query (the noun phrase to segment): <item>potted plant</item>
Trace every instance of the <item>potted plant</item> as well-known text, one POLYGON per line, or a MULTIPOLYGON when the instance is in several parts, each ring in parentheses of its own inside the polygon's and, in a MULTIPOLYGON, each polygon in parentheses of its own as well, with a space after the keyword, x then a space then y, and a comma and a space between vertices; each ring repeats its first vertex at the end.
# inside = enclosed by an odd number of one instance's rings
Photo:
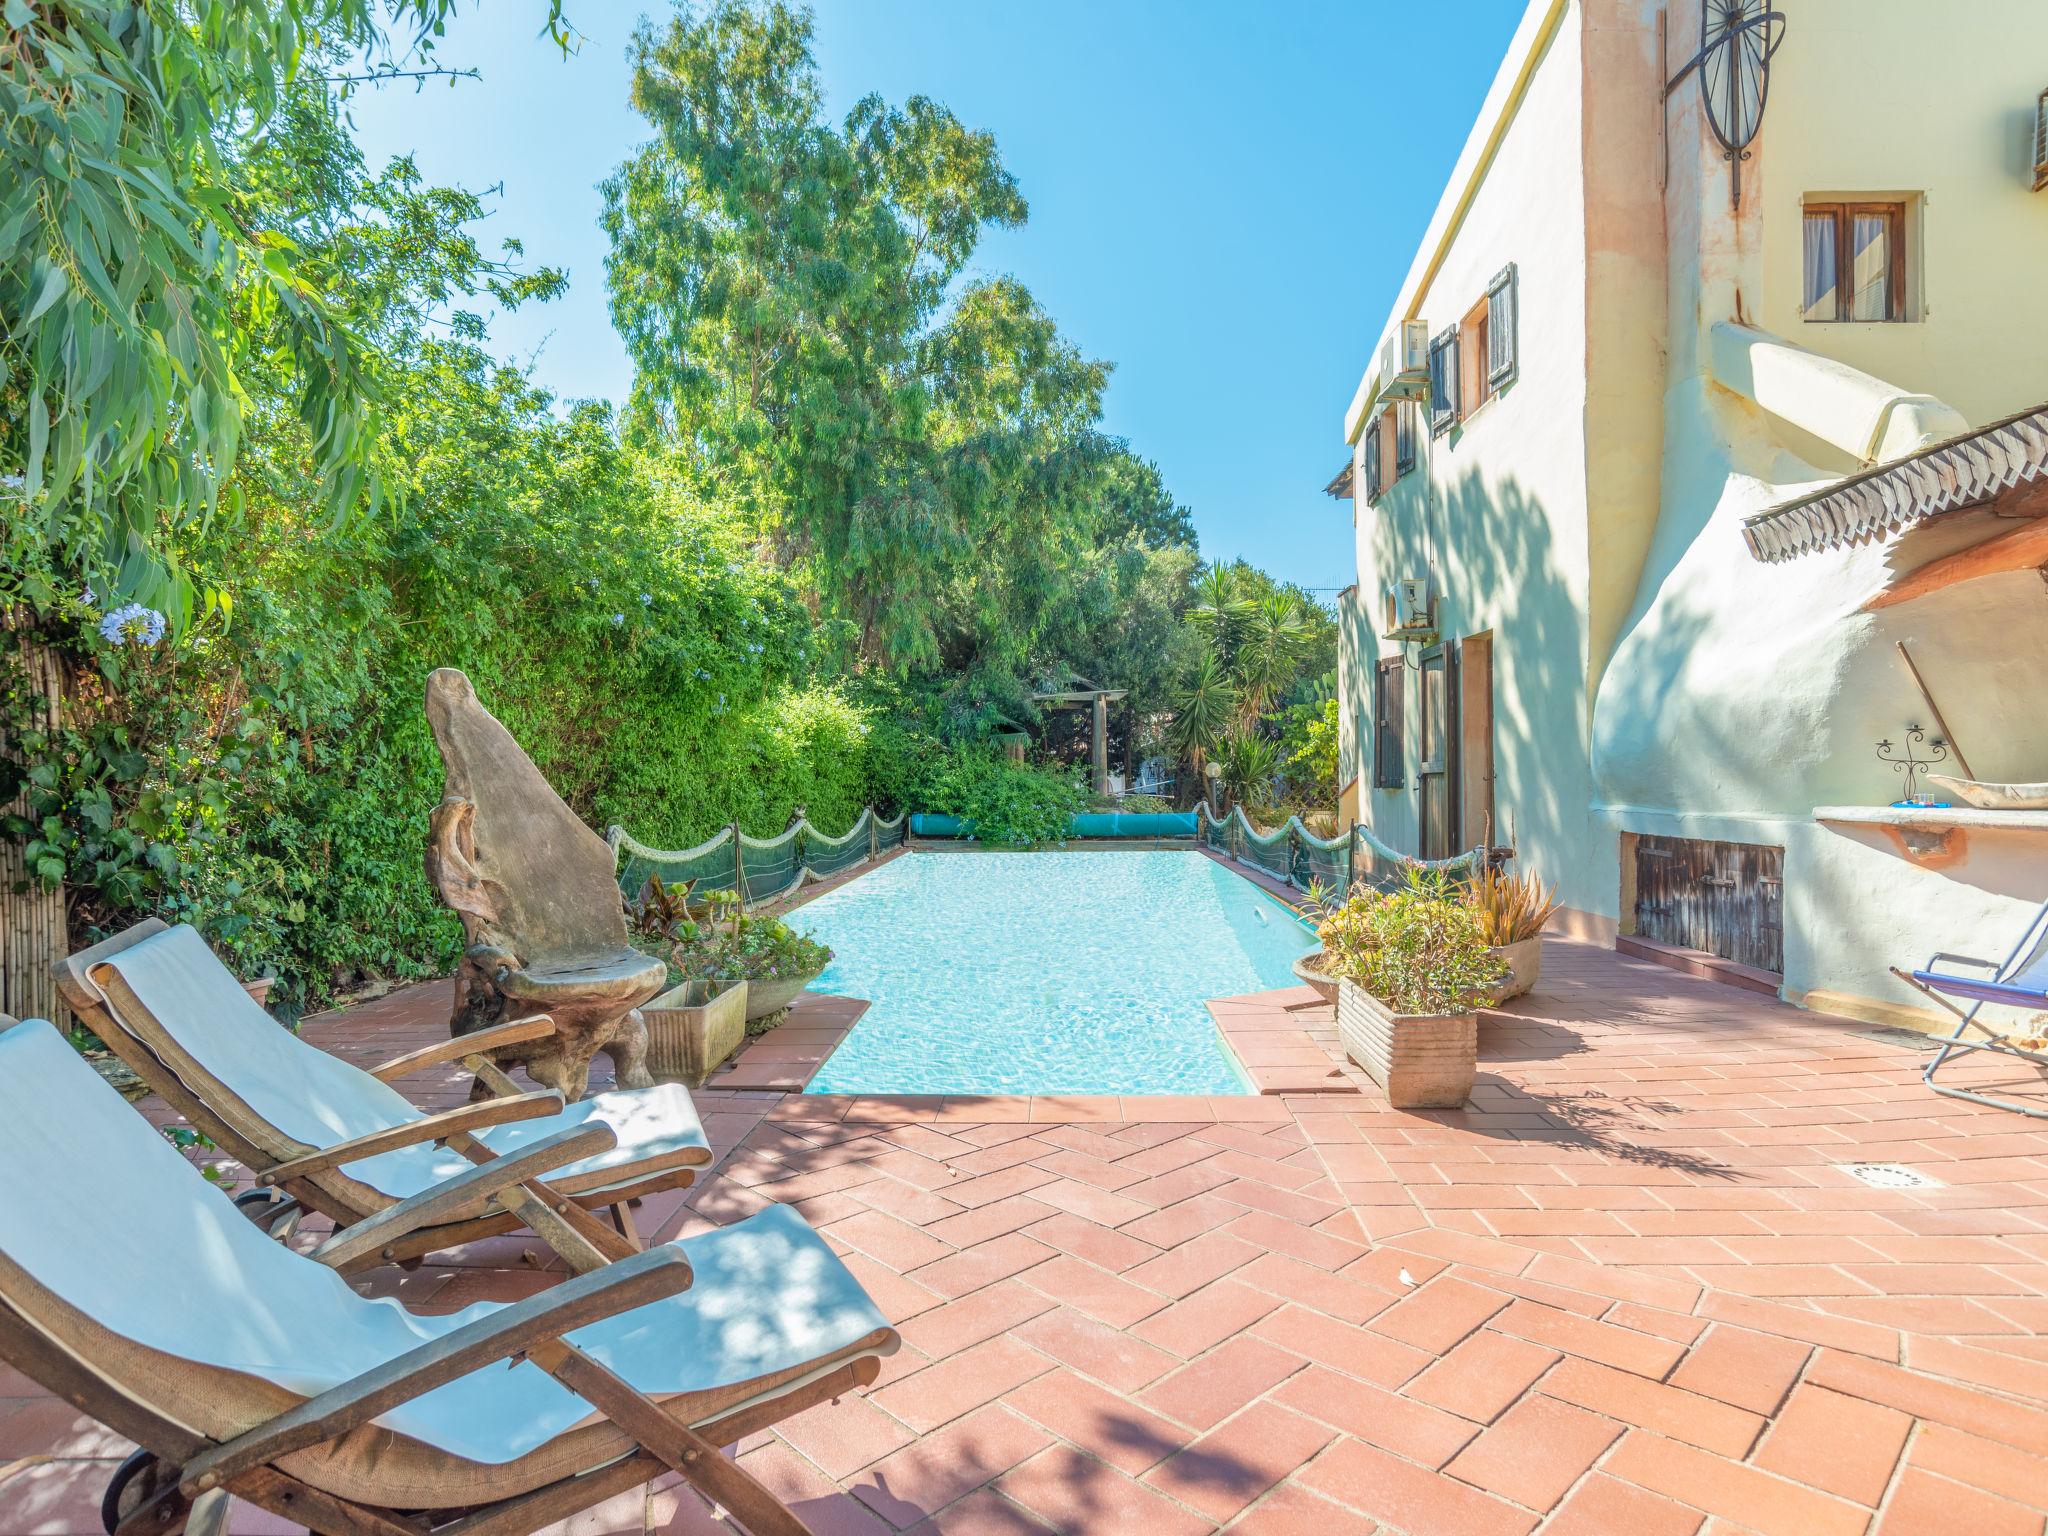
POLYGON ((680 1081, 692 1088, 701 1087, 711 1073, 740 1047, 747 1037, 749 986, 745 980, 700 979, 678 981, 640 1009, 648 1034, 647 1069, 659 1081, 680 1081))
MULTIPOLYGON (((1317 992, 1326 1004, 1335 1005, 1338 993, 1338 977, 1327 969, 1325 950, 1320 945, 1293 962, 1292 971, 1299 980, 1317 992)), ((1334 890, 1318 878, 1312 878, 1297 909, 1306 917, 1319 923, 1338 910, 1342 904, 1336 899, 1334 890)))
POLYGON ((825 969, 833 957, 830 948, 772 917, 747 915, 732 892, 714 892, 705 898, 706 917, 680 923, 670 959, 674 971, 689 978, 748 982, 746 1020, 751 1025, 786 1008, 825 969))
POLYGON ((1395 1109, 1458 1108, 1468 1097, 1476 1071, 1478 1007, 1491 1002, 1506 970, 1495 956, 1474 910, 1444 883, 1421 880, 1394 894, 1363 893, 1327 917, 1320 927, 1328 967, 1339 977, 1337 1010, 1339 1035, 1347 1053, 1384 1089, 1395 1109))
POLYGON ((748 988, 746 982, 694 974, 678 960, 677 949, 698 928, 687 912, 693 881, 671 886, 651 875, 636 899, 627 904, 634 945, 664 960, 668 968, 667 989, 639 1009, 648 1034, 647 1070, 659 1081, 680 1081, 698 1088, 746 1039, 748 988))
POLYGON ((1466 892, 1466 900, 1478 916, 1493 953, 1507 966, 1507 976, 1494 1000, 1496 1004, 1527 994, 1541 978, 1541 932, 1558 905, 1554 887, 1546 888, 1534 874, 1510 875, 1489 867, 1481 870, 1466 892))

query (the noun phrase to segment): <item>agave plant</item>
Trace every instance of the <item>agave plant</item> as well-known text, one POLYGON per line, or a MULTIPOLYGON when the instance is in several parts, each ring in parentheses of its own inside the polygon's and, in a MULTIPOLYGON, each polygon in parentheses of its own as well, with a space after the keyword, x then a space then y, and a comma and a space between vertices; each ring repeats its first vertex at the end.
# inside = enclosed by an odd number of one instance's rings
POLYGON ((1205 653, 1174 703, 1174 716, 1168 736, 1175 749, 1187 755, 1199 769, 1203 756, 1216 749, 1228 728, 1236 707, 1235 692, 1223 667, 1214 653, 1205 653))
POLYGON ((1217 756, 1224 788, 1231 800, 1250 808, 1262 807, 1270 803, 1273 780, 1278 770, 1278 747, 1272 740, 1248 729, 1238 728, 1230 731, 1222 740, 1217 756))
POLYGON ((1254 613, 1255 604, 1240 595, 1229 568, 1218 562, 1210 566, 1194 584, 1192 594, 1195 600, 1187 615, 1207 631, 1214 650, 1219 657, 1230 658, 1235 651, 1240 635, 1254 613))
POLYGON ((1303 652, 1312 638, 1293 599, 1277 592, 1250 609, 1236 656, 1235 669, 1239 686, 1240 724, 1248 727, 1265 712, 1294 677, 1303 652))
POLYGON ((1533 874, 1511 875, 1491 867, 1481 867, 1465 893, 1465 900, 1478 916, 1492 946, 1501 947, 1536 937, 1558 906, 1555 887, 1547 887, 1533 874))

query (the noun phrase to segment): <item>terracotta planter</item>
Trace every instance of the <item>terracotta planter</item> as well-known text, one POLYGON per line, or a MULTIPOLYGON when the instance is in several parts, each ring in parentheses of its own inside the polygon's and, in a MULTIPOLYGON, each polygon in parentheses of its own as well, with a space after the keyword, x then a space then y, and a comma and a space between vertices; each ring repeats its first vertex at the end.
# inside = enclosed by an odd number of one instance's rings
POLYGON ((747 1022, 753 1022, 789 1006, 823 972, 817 972, 807 976, 759 980, 748 983, 749 992, 746 1015, 747 1022))
POLYGON ((701 1086, 713 1070, 745 1042, 750 992, 748 982, 691 980, 665 992, 639 1009, 648 1033, 647 1068, 659 1081, 680 1081, 693 1088, 701 1086))
POLYGON ((1468 1097, 1476 1074, 1477 1014, 1441 1015, 1398 1015, 1348 979, 1340 979, 1337 1006, 1338 1031, 1346 1053, 1384 1089, 1393 1108, 1426 1109, 1462 1107, 1468 1097))
POLYGON ((1325 952, 1319 948, 1297 959, 1292 966, 1293 973, 1301 982, 1315 990, 1326 1003, 1334 1005, 1337 1001, 1338 985, 1337 978, 1321 968, 1325 952))
POLYGON ((1497 1005, 1528 993, 1540 981, 1542 966, 1542 939, 1538 936, 1491 949, 1490 953, 1508 967, 1508 975, 1495 999, 1497 1005))

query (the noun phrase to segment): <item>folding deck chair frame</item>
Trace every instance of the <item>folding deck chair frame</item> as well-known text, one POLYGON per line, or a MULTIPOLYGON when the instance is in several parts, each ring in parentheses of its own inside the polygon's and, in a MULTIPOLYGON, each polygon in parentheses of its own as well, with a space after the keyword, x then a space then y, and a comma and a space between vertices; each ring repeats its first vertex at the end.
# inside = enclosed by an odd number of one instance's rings
POLYGON ((417 1261, 425 1255, 493 1235, 529 1228, 557 1249, 594 1250, 602 1263, 641 1251, 629 1207, 649 1194, 688 1186, 710 1155, 664 1159, 588 1192, 539 1183, 540 1175, 591 1155, 589 1145, 554 1136, 522 1150, 514 1167, 472 1133, 488 1126, 560 1113, 564 1102, 554 1091, 526 1092, 483 1054, 496 1045, 535 1038, 553 1027, 545 1014, 527 1017, 410 1052, 367 1071, 387 1083, 431 1066, 459 1062, 490 1087, 494 1096, 346 1142, 316 1148, 284 1133, 195 1060, 166 1061, 167 1046, 146 1039, 140 1022, 127 1020, 92 976, 96 966, 168 928, 152 918, 57 964, 58 989, 74 1012, 115 1054, 186 1121, 251 1170, 261 1188, 283 1192, 278 1204, 245 1212, 283 1238, 302 1209, 330 1217, 339 1231, 317 1251, 321 1260, 344 1272, 384 1263, 417 1261), (480 1165, 479 1171, 398 1200, 348 1175, 344 1165, 404 1146, 438 1142, 480 1165), (595 1213, 609 1209, 610 1225, 595 1213))
POLYGON ((2048 1105, 2027 1103, 1936 1081, 1936 1074, 1949 1061, 1978 1051, 2024 1060, 2048 1069, 2048 1054, 2011 1043, 2012 1029, 2000 1030, 1978 1019, 1985 1004, 2048 1011, 2048 981, 2033 978, 2035 972, 2048 979, 2048 903, 2044 903, 2003 962, 1939 951, 1914 972, 1892 967, 1892 973, 1958 1017, 1954 1031, 1939 1039, 1937 1053, 1923 1070, 1923 1079, 1936 1093, 2039 1119, 2048 1119, 2048 1105), (1981 977, 1952 975, 1938 967, 1965 966, 1985 972, 1981 977), (1958 1006, 1957 997, 1968 1002, 1968 1007, 1958 1006), (1973 1029, 1986 1038, 1970 1038, 1973 1029))
MULTIPOLYGON (((810 1369, 696 1394, 690 1422, 566 1339, 569 1333, 686 1292, 695 1275, 681 1248, 665 1245, 609 1263, 570 1231, 554 1233, 577 1274, 546 1291, 491 1312, 361 1374, 280 1409, 277 1389, 239 1370, 142 1353, 92 1318, 0 1250, 0 1357, 138 1446, 108 1486, 101 1514, 111 1536, 221 1536, 229 1493, 325 1536, 527 1536, 672 1470, 731 1515, 750 1536, 809 1536, 808 1528, 778 1497, 719 1449, 876 1380, 881 1358, 899 1347, 897 1331, 884 1325, 821 1356, 810 1369), (278 1465, 291 1457, 302 1468, 397 1406, 495 1363, 521 1361, 545 1371, 612 1424, 630 1444, 582 1467, 508 1496, 428 1509, 391 1508, 315 1486, 278 1465), (211 1438, 186 1421, 196 1392, 214 1416, 252 1427, 211 1438)), ((548 1138, 587 1144, 613 1137, 610 1127, 592 1124, 548 1138)), ((22 1026, 0 1014, 0 1034, 22 1026)))

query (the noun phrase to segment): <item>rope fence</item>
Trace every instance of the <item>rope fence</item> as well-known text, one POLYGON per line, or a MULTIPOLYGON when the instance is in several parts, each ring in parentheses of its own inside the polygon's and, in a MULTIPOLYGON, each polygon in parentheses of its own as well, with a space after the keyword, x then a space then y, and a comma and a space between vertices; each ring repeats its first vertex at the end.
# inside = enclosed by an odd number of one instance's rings
MULTIPOLYGON (((774 838, 756 838, 731 825, 692 849, 662 850, 643 844, 616 824, 608 830, 618 882, 627 899, 637 899, 652 875, 672 888, 689 882, 697 892, 737 891, 749 907, 777 900, 807 884, 827 880, 871 862, 909 841, 910 817, 883 820, 867 807, 845 832, 832 836, 800 816, 774 838)), ((1412 870, 1436 871, 1468 879, 1485 854, 1478 847, 1448 859, 1424 860, 1389 847, 1361 824, 1334 838, 1319 838, 1295 815, 1276 829, 1261 831, 1237 805, 1219 819, 1198 801, 1193 836, 1201 846, 1305 893, 1317 884, 1339 901, 1357 889, 1398 890, 1412 870)))
POLYGON ((1446 859, 1426 860, 1398 852, 1376 838, 1369 828, 1357 823, 1346 833, 1330 839, 1316 837, 1296 815, 1274 831, 1261 832, 1246 816, 1241 806, 1235 806, 1222 818, 1213 817, 1205 804, 1197 803, 1198 841, 1236 863, 1250 865, 1304 893, 1316 882, 1341 901, 1362 885, 1382 891, 1400 888, 1411 870, 1442 872, 1457 878, 1469 878, 1485 854, 1479 847, 1446 859))
POLYGON ((695 847, 681 850, 659 850, 637 840, 616 824, 606 834, 615 857, 615 879, 628 900, 637 899, 653 876, 670 888, 690 884, 696 892, 730 891, 738 893, 746 906, 760 905, 786 896, 806 883, 825 880, 878 859, 906 842, 906 817, 884 820, 865 807, 851 827, 839 835, 826 834, 800 813, 784 831, 773 838, 754 838, 732 824, 695 847))

